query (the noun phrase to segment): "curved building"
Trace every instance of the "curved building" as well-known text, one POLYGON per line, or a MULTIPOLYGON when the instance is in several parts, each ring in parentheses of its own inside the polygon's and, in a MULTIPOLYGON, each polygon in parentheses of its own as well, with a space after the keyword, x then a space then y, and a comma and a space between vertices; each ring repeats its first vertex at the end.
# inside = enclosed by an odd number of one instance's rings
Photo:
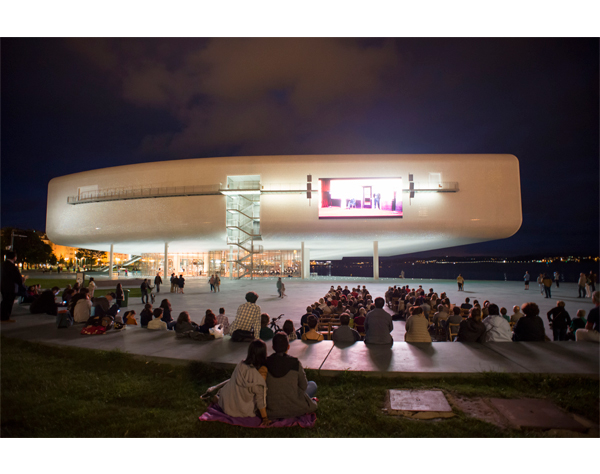
POLYGON ((261 256, 277 262, 277 273, 301 267, 302 275, 307 277, 309 259, 336 259, 346 256, 391 256, 510 237, 518 230, 522 222, 519 166, 516 156, 497 154, 467 155, 320 155, 231 157, 192 159, 127 165, 67 175, 51 180, 48 187, 47 236, 56 244, 147 256, 155 264, 148 266, 148 274, 163 267, 165 259, 169 262, 167 271, 187 271, 193 265, 196 273, 217 271, 241 276, 260 266, 261 256), (181 265, 181 255, 191 256, 181 265))

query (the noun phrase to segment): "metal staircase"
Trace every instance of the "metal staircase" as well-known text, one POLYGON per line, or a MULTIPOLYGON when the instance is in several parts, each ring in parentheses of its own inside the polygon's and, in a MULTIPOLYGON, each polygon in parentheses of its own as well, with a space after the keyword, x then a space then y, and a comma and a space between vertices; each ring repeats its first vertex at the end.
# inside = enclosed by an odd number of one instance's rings
POLYGON ((226 219, 227 237, 227 244, 233 247, 233 257, 227 260, 237 266, 237 280, 248 276, 253 280, 254 272, 254 255, 263 252, 263 246, 254 243, 263 239, 260 234, 260 194, 245 194, 242 189, 239 194, 231 193, 227 195, 226 209, 227 215, 226 219))

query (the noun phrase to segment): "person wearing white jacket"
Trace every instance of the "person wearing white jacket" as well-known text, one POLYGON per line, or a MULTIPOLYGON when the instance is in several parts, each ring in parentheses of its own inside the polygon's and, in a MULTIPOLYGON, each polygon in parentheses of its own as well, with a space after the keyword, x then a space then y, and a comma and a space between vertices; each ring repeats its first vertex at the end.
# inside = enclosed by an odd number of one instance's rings
POLYGON ((90 299, 90 294, 88 293, 85 297, 77 301, 74 308, 73 313, 74 323, 85 323, 90 318, 91 312, 92 303, 90 299))
POLYGON ((509 322, 504 317, 500 316, 498 306, 494 304, 490 304, 488 308, 489 314, 483 321, 486 328, 485 338, 485 342, 512 342, 512 331, 509 322))

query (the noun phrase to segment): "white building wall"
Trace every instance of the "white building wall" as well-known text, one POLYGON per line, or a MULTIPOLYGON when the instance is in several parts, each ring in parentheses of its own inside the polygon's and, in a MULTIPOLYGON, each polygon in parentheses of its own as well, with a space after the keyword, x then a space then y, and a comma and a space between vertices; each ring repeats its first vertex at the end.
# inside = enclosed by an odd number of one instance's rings
POLYGON ((458 182, 459 191, 455 193, 418 193, 409 201, 409 193, 402 193, 403 217, 368 219, 318 219, 320 193, 314 192, 311 201, 303 194, 262 194, 261 199, 261 231, 264 249, 300 249, 300 241, 305 241, 313 259, 372 254, 374 240, 379 241, 379 255, 384 256, 434 249, 509 237, 519 229, 522 219, 518 159, 512 155, 312 155, 298 156, 231 157, 182 160, 121 166, 68 175, 53 179, 48 189, 47 234, 56 244, 107 250, 112 242, 117 253, 164 252, 164 242, 169 241, 169 253, 226 249, 225 196, 193 196, 113 201, 72 205, 67 203, 67 197, 77 195, 78 189, 96 186, 100 189, 123 187, 132 188, 227 184, 227 176, 258 175, 265 190, 284 188, 306 188, 306 176, 312 175, 313 190, 323 178, 402 177, 405 190, 409 187, 408 174, 413 174, 415 182, 429 183, 429 173, 440 173, 443 182, 458 182))

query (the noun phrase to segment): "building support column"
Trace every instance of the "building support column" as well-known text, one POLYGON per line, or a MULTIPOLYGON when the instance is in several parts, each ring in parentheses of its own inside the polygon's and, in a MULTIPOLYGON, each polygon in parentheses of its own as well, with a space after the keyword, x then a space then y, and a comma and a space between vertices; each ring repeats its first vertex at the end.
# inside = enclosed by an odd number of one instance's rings
POLYGON ((163 272, 164 282, 168 281, 167 280, 168 274, 168 242, 165 242, 164 253, 164 259, 163 272))
POLYGON ((378 280, 379 278, 379 262, 378 245, 378 241, 374 241, 373 244, 373 276, 374 280, 378 280))
POLYGON ((229 280, 233 280, 234 276, 233 275, 233 246, 230 245, 229 248, 229 280))
POLYGON ((309 249, 305 246, 305 242, 301 242, 301 253, 302 257, 301 264, 301 279, 309 279, 310 275, 310 253, 309 249))
POLYGON ((113 280, 114 279, 115 279, 113 270, 114 260, 114 245, 112 244, 110 245, 109 264, 109 279, 113 280))

